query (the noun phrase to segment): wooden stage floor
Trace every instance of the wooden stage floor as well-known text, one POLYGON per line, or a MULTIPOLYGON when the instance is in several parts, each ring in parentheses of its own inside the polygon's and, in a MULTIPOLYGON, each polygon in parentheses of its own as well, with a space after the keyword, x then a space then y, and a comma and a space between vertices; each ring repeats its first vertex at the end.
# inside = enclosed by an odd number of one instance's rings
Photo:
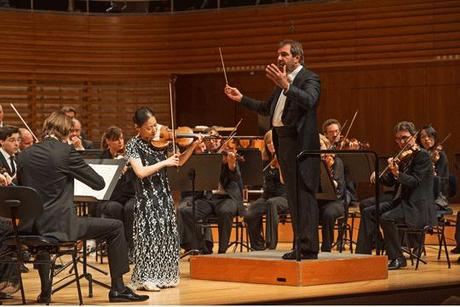
MULTIPOLYGON (((451 254, 452 268, 448 269, 445 259, 436 260, 437 248, 433 246, 427 246, 427 265, 421 264, 417 272, 408 262, 408 267, 395 271, 390 271, 388 279, 380 280, 302 287, 278 285, 266 285, 245 283, 198 280, 190 280, 190 265, 187 257, 180 262, 181 278, 180 286, 173 288, 165 289, 157 293, 142 292, 150 295, 150 299, 142 304, 163 305, 198 304, 202 305, 235 304, 264 304, 268 303, 283 304, 293 303, 308 304, 344 303, 363 304, 389 303, 408 304, 420 303, 435 304, 455 293, 460 294, 460 265, 456 263, 457 256, 451 254)), ((84 298, 84 303, 88 305, 108 305, 107 289, 94 285, 94 298, 88 298, 88 283, 83 279, 82 286, 84 298)), ((40 286, 38 275, 34 269, 24 275, 27 303, 33 303, 39 292, 40 286)), ((56 304, 78 304, 77 294, 75 286, 71 286, 53 295, 52 302, 56 304)), ((109 282, 109 277, 92 271, 94 278, 104 282, 109 282)), ((14 295, 14 300, 4 301, 4 304, 21 304, 19 292, 14 295)), ((290 244, 280 244, 279 250, 288 249, 290 244)), ((108 270, 107 264, 97 264, 100 268, 108 270)), ((350 267, 347 271, 336 272, 338 274, 346 274, 354 268, 350 267)), ((89 262, 94 264, 94 257, 90 257, 89 262)), ((124 280, 129 281, 129 273, 124 280)))

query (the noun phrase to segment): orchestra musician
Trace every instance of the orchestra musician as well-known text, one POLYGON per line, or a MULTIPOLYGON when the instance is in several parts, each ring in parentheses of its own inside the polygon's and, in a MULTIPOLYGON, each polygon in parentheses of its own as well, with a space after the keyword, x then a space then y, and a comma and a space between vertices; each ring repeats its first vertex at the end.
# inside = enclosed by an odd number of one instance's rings
POLYGON ((447 156, 442 147, 442 144, 439 144, 437 132, 433 127, 428 125, 421 128, 420 132, 417 137, 417 143, 429 152, 433 166, 436 185, 435 194, 435 204, 439 206, 438 209, 445 209, 448 205, 447 196, 449 193, 449 169, 447 156))
MULTIPOLYGON (((43 214, 36 219, 28 221, 20 221, 20 230, 24 233, 32 233, 37 232, 43 236, 53 237, 63 242, 68 241, 95 239, 106 240, 108 247, 108 254, 111 282, 109 297, 109 302, 145 301, 150 297, 138 295, 124 285, 123 274, 129 272, 126 241, 124 235, 123 224, 118 220, 89 217, 77 217, 73 203, 74 193, 74 180, 77 179, 92 188, 98 190, 103 189, 105 184, 103 178, 94 171, 83 159, 73 146, 69 146, 67 142, 72 128, 71 119, 62 112, 58 111, 52 113, 45 121, 43 125, 43 138, 41 142, 22 151, 18 157, 18 180, 20 184, 36 189, 43 202, 43 214)), ((38 267, 41 284, 41 293, 37 299, 39 303, 48 302, 51 296, 51 288, 49 287, 50 269, 49 265, 41 264, 38 267)), ((39 260, 49 259, 50 254, 41 254, 35 257, 39 260)))
POLYGON ((247 214, 244 219, 247 224, 251 247, 253 250, 276 249, 278 241, 278 229, 279 213, 288 213, 288 206, 286 192, 286 188, 282 180, 278 162, 275 153, 272 137, 272 132, 270 129, 264 136, 264 141, 265 145, 262 152, 262 157, 264 164, 263 179, 263 192, 262 196, 250 204, 247 211, 247 214), (262 235, 262 217, 266 213, 266 230, 265 241, 262 235))
POLYGON ((16 155, 19 150, 19 144, 20 140, 18 128, 13 126, 5 126, 0 128, 0 146, 1 144, 0 153, 0 167, 3 167, 8 173, 14 179, 17 169, 16 155))
MULTIPOLYGON (((196 230, 195 221, 202 220, 211 215, 217 216, 219 242, 218 253, 225 253, 229 244, 232 227, 233 219, 236 214, 245 215, 242 196, 243 186, 240 169, 238 164, 236 152, 233 150, 225 150, 222 159, 221 171, 218 186, 218 190, 212 192, 206 191, 201 198, 195 199, 195 217, 193 214, 193 209, 190 202, 184 203, 179 208, 180 219, 183 225, 185 235, 182 242, 183 247, 187 250, 199 250, 203 253, 212 253, 212 242, 209 242, 209 235, 206 239, 202 233, 196 230)), ((219 152, 221 147, 219 139, 210 139, 205 141, 208 152, 219 152)), ((214 126, 204 131, 211 135, 218 136, 219 134, 214 126)))
POLYGON ((21 151, 31 146, 35 143, 35 141, 32 135, 28 129, 24 128, 20 127, 22 128, 18 128, 20 138, 19 149, 21 151))
MULTIPOLYGON (((318 205, 319 207, 322 238, 321 251, 324 252, 331 252, 332 244, 334 240, 334 227, 337 219, 345 214, 347 205, 345 201, 346 189, 344 170, 343 162, 339 157, 333 154, 322 154, 322 159, 328 171, 328 174, 331 179, 334 186, 337 198, 336 200, 318 200, 318 205)), ((321 139, 321 135, 320 138, 321 150, 329 149, 331 146, 328 139, 321 139)))
MULTIPOLYGON (((319 150, 319 144, 316 115, 320 93, 320 81, 317 74, 303 66, 304 57, 301 43, 293 40, 284 40, 279 44, 278 53, 278 65, 271 64, 266 67, 266 76, 277 85, 272 95, 266 103, 242 95, 237 88, 231 87, 227 84, 225 88, 225 94, 231 99, 250 109, 255 111, 264 116, 270 116, 270 122, 273 129, 273 137, 276 153, 287 188, 288 202, 292 220, 292 225, 301 259, 317 259, 319 248, 318 226, 319 214, 315 195, 319 185, 320 158, 316 156, 308 156, 297 166, 296 155, 305 150, 319 150)), ((292 251, 283 255, 283 259, 296 259, 296 252, 292 251)))
MULTIPOLYGON (((383 232, 385 247, 389 259, 388 270, 394 270, 406 266, 406 260, 402 253, 401 242, 396 225, 401 224, 423 229, 424 226, 436 223, 433 204, 433 169, 429 153, 425 149, 417 147, 415 138, 416 128, 412 122, 402 121, 395 125, 395 141, 401 150, 407 145, 407 150, 397 158, 388 158, 389 170, 380 177, 382 184, 389 186, 395 186, 396 194, 392 200, 380 203, 380 222, 383 232)), ((372 246, 372 238, 378 225, 375 219, 375 205, 364 209, 361 220, 356 252, 371 254, 372 246)), ((380 175, 373 173, 374 177, 380 175)))
POLYGON ((177 167, 183 164, 191 155, 201 139, 195 140, 183 154, 173 154, 168 157, 168 147, 158 148, 152 144, 157 128, 157 121, 153 111, 147 107, 140 107, 134 113, 133 120, 138 134, 129 140, 126 146, 126 156, 136 176, 135 185, 136 202, 134 209, 134 221, 133 225, 134 239, 133 261, 134 267, 129 286, 133 289, 142 289, 148 291, 158 291, 162 288, 177 286, 180 278, 179 269, 179 238, 174 205, 166 173, 166 167, 177 167))
MULTIPOLYGON (((135 197, 134 182, 136 177, 131 167, 124 166, 121 177, 118 180, 109 201, 105 201, 97 204, 100 210, 102 217, 117 219, 123 222, 124 226, 126 240, 128 244, 128 253, 132 259, 133 245, 133 229, 134 207, 136 201, 135 197)), ((102 159, 124 159, 125 149, 124 135, 122 129, 116 126, 110 126, 103 134, 101 142, 102 149, 104 150, 101 156, 102 159)))

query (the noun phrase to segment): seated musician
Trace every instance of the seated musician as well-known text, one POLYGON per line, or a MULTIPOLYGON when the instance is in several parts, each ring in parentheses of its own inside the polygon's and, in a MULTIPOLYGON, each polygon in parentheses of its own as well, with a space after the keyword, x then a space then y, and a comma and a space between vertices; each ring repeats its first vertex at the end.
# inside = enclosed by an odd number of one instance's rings
MULTIPOLYGON (((187 243, 187 249, 198 250, 203 250, 204 246, 204 238, 201 232, 196 230, 195 221, 201 220, 213 214, 217 216, 217 220, 219 237, 219 253, 225 253, 229 244, 232 227, 233 219, 238 213, 243 214, 244 209, 242 201, 242 192, 243 188, 241 176, 237 160, 236 153, 232 151, 227 151, 223 156, 221 172, 217 190, 210 193, 205 193, 204 197, 200 198, 195 201, 195 218, 194 220, 192 206, 181 206, 179 209, 180 220, 183 227, 183 232, 186 236, 182 242, 183 244, 187 243)), ((208 152, 216 152, 220 151, 218 143, 214 138, 206 142, 208 152)), ((213 135, 219 135, 214 126, 204 132, 213 135)))
MULTIPOLYGON (((100 211, 102 217, 117 219, 123 222, 124 226, 126 240, 128 244, 128 249, 130 256, 133 249, 133 222, 135 199, 135 192, 134 187, 135 175, 131 167, 125 166, 121 176, 118 180, 109 201, 106 201, 98 204, 100 211)), ((124 159, 125 144, 124 139, 124 135, 122 129, 116 126, 111 126, 104 133, 101 141, 101 145, 104 150, 102 154, 101 158, 106 159, 124 159)))
MULTIPOLYGON (((332 244, 334 240, 334 228, 337 218, 344 215, 346 210, 345 195, 346 191, 345 186, 344 168, 342 160, 334 154, 322 154, 322 160, 325 165, 334 186, 337 198, 336 200, 325 200, 319 199, 318 203, 320 214, 320 219, 322 239, 321 250, 323 252, 331 252, 332 244)), ((330 148, 329 139, 325 138, 320 135, 320 144, 322 150, 330 148)))
MULTIPOLYGON (((395 141, 398 145, 400 150, 408 149, 398 157, 399 163, 396 158, 388 158, 389 170, 380 179, 384 185, 395 186, 396 193, 392 200, 380 203, 380 222, 383 232, 385 247, 389 259, 388 270, 394 270, 406 266, 406 261, 403 255, 397 225, 404 224, 410 227, 422 228, 436 222, 433 207, 433 169, 429 153, 424 149, 417 147, 415 138, 416 130, 413 122, 402 121, 395 125, 395 141)), ((375 219, 375 205, 364 209, 361 220, 356 252, 371 254, 372 244, 372 238, 378 225, 375 219)))
POLYGON ((17 170, 17 166, 16 157, 15 157, 19 150, 19 144, 20 140, 18 128, 13 126, 5 126, 0 128, 0 143, 1 147, 0 150, 0 167, 6 170, 10 177, 14 178, 17 170))
POLYGON ((72 120, 72 130, 69 139, 69 144, 73 144, 76 150, 81 151, 87 149, 93 149, 93 142, 83 137, 82 132, 82 128, 81 123, 77 118, 73 117, 72 120))
POLYGON ((250 204, 244 219, 247 224, 251 247, 253 250, 276 249, 278 241, 278 229, 279 213, 288 213, 288 206, 286 192, 286 188, 282 180, 278 162, 275 153, 272 137, 272 131, 270 130, 264 135, 264 141, 265 145, 262 152, 262 157, 264 164, 263 179, 263 195, 255 201, 250 204), (266 213, 266 230, 265 241, 262 235, 262 217, 266 213))
MULTIPOLYGON (((146 300, 150 297, 138 295, 124 285, 123 275, 129 271, 127 247, 122 223, 118 220, 87 217, 77 217, 73 203, 74 193, 74 180, 77 179, 92 188, 98 190, 103 189, 105 184, 103 178, 94 171, 83 159, 73 146, 69 146, 67 142, 72 128, 72 120, 61 111, 52 113, 45 121, 43 127, 43 138, 41 142, 28 148, 20 153, 18 159, 18 179, 20 184, 36 189, 43 202, 43 214, 31 221, 21 221, 20 228, 23 233, 38 233, 44 236, 53 237, 63 242, 76 240, 97 239, 106 240, 108 247, 108 254, 111 282, 109 297, 109 302, 142 301, 146 300)), ((50 269, 49 265, 41 264, 38 267, 41 284, 41 292, 37 300, 41 303, 47 302, 51 295, 51 291, 49 287, 50 269)), ((49 259, 50 254, 41 254, 36 257, 39 261, 49 259)))
POLYGON ((449 169, 447 156, 443 149, 441 144, 438 144, 437 131, 431 126, 425 126, 421 128, 420 132, 417 137, 417 143, 423 148, 429 152, 433 166, 434 175, 437 181, 439 186, 435 189, 436 195, 434 195, 435 199, 435 203, 438 207, 435 209, 445 209, 448 205, 447 197, 449 193, 449 169))
MULTIPOLYGON (((338 120, 332 118, 325 121, 322 126, 322 130, 324 135, 328 140, 330 145, 327 149, 335 149, 339 150, 344 149, 358 149, 355 147, 344 147, 345 141, 341 139, 342 126, 338 120)), ((350 205, 351 201, 357 201, 358 199, 356 183, 349 178, 350 170, 344 165, 345 185, 345 189, 346 187, 344 198, 346 205, 350 205)))

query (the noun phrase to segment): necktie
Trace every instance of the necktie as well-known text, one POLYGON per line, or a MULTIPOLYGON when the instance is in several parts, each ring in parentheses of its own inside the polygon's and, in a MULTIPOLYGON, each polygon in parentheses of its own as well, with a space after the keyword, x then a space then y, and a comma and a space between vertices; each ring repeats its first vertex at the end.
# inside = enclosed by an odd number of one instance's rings
POLYGON ((10 163, 11 175, 13 176, 15 174, 16 170, 14 162, 14 156, 10 156, 10 163))

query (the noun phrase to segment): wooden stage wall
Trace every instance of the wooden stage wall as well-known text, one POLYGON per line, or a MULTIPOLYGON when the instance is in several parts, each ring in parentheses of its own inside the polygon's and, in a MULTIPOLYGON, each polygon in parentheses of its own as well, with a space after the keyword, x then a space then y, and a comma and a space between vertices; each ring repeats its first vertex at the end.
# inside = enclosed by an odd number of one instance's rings
POLYGON ((265 65, 275 60, 277 42, 286 37, 303 41, 307 64, 322 77, 322 91, 319 114, 320 121, 333 116, 342 121, 351 118, 355 110, 359 109, 359 116, 351 135, 369 141, 374 149, 383 154, 395 151, 391 129, 395 122, 403 119, 412 120, 418 125, 432 123, 442 136, 453 133, 446 145, 453 170, 453 154, 460 151, 456 133, 460 128, 458 103, 460 96, 460 0, 358 0, 354 1, 324 1, 313 3, 301 3, 183 12, 172 15, 98 15, 0 10, 0 102, 6 110, 6 123, 20 124, 7 104, 13 102, 35 131, 49 112, 63 105, 74 105, 90 138, 97 141, 108 125, 115 124, 125 129, 128 137, 135 134, 130 115, 138 105, 152 105, 160 122, 169 122, 168 76, 177 73, 177 124, 209 124, 232 125, 243 116, 245 120, 240 133, 258 133, 263 122, 254 115, 229 103, 222 94, 224 82, 220 72, 219 45, 223 48, 230 82, 256 98, 267 98, 273 85, 265 79, 263 71, 265 65))

